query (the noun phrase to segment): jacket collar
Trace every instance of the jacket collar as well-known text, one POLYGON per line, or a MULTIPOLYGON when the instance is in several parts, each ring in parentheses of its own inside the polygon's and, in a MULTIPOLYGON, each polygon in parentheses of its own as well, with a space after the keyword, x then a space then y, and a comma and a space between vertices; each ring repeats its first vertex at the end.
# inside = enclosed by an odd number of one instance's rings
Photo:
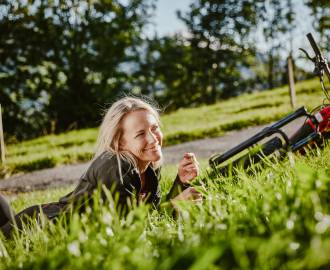
MULTIPOLYGON (((158 174, 158 170, 156 170, 151 166, 149 165, 146 170, 145 173, 145 186, 146 192, 156 193, 158 188, 159 181, 158 174)), ((137 169, 136 168, 132 168, 129 173, 132 177, 130 183, 126 183, 133 185, 137 192, 140 193, 141 191, 141 181, 140 176, 137 169)))

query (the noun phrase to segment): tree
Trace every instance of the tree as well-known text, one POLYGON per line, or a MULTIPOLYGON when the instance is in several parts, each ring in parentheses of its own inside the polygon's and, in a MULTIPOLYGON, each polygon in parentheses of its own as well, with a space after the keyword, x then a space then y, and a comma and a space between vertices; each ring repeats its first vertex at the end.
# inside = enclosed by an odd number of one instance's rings
POLYGON ((179 35, 175 35, 173 36, 166 36, 161 38, 155 37, 146 41, 144 50, 145 54, 141 54, 140 65, 133 77, 138 79, 137 80, 134 85, 139 85, 140 93, 144 94, 151 95, 156 99, 165 107, 167 111, 176 109, 192 105, 197 105, 199 94, 193 87, 196 79, 191 73, 192 73, 189 69, 193 60, 191 57, 191 48, 185 39, 179 35))
POLYGON ((245 88, 241 74, 242 69, 250 64, 250 56, 254 46, 248 43, 248 37, 251 30, 255 29, 257 22, 258 1, 248 0, 231 1, 225 0, 196 0, 190 7, 190 11, 183 15, 179 13, 179 17, 184 21, 187 26, 190 35, 187 39, 191 47, 191 57, 192 61, 188 68, 189 77, 193 80, 191 88, 200 93, 200 101, 208 103, 214 102, 219 98, 228 97, 237 94, 245 88))
POLYGON ((264 36, 267 53, 267 75, 268 87, 271 88, 281 85, 286 79, 287 75, 283 72, 286 66, 286 58, 292 49, 292 37, 291 37, 294 26, 295 14, 292 4, 292 0, 287 0, 283 1, 279 0, 265 0, 260 10, 261 26, 264 36), (286 38, 288 34, 290 38, 286 38), (288 44, 288 43, 290 43, 290 50, 288 44), (287 49, 287 53, 283 52, 287 49))
POLYGON ((314 28, 319 32, 320 36, 321 42, 320 46, 326 51, 330 51, 330 2, 326 0, 308 0, 307 2, 306 0, 306 5, 311 9, 311 13, 313 17, 314 21, 314 28))
POLYGON ((124 66, 135 62, 138 57, 135 49, 142 43, 142 36, 141 32, 150 15, 151 1, 147 0, 132 0, 125 4, 118 0, 102 0, 94 1, 82 0, 56 1, 52 0, 42 1, 20 1, 6 0, 0 4, 0 30, 2 34, 0 38, 0 59, 2 64, 0 68, 0 82, 2 89, 0 96, 0 101, 5 106, 4 121, 5 128, 8 132, 20 138, 36 135, 42 130, 46 133, 65 130, 71 127, 84 127, 94 125, 99 118, 100 105, 110 101, 121 91, 128 91, 129 74, 125 70, 124 66))

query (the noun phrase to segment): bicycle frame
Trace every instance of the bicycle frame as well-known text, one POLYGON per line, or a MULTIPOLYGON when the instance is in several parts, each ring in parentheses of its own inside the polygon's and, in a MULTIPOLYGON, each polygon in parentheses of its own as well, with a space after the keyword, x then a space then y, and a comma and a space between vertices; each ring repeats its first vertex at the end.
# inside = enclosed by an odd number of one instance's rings
MULTIPOLYGON (((305 107, 302 107, 270 126, 265 128, 253 136, 221 155, 216 154, 209 159, 210 166, 214 168, 220 165, 245 150, 255 146, 260 141, 275 134, 279 134, 286 143, 282 143, 282 140, 276 137, 261 145, 261 150, 258 155, 257 160, 255 154, 252 155, 248 154, 238 158, 231 163, 234 166, 240 162, 243 158, 245 164, 247 158, 252 159, 257 162, 265 156, 271 155, 273 153, 277 150, 282 150, 282 152, 294 151, 299 151, 312 142, 319 143, 325 138, 329 137, 330 129, 330 105, 323 106, 318 112, 312 114, 307 111, 305 107), (305 116, 307 119, 303 125, 294 135, 289 138, 285 132, 280 129, 281 128, 298 118, 305 116)), ((308 58, 314 62, 315 66, 314 72, 319 76, 323 91, 327 99, 329 100, 329 95, 323 81, 323 75, 325 72, 330 82, 330 70, 326 60, 321 53, 311 33, 308 33, 307 37, 315 53, 315 57, 311 58, 305 50, 301 49, 308 58)))

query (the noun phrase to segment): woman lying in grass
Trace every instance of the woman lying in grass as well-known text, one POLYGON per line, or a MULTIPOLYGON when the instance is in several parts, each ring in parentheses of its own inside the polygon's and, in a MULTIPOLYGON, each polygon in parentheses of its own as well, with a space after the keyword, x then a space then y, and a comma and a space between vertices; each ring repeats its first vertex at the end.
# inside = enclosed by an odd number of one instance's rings
MULTIPOLYGON (((159 189, 160 167, 162 160, 162 140, 163 136, 160 127, 159 114, 155 108, 141 99, 130 97, 125 97, 114 103, 107 112, 101 125, 95 154, 90 166, 82 176, 78 185, 73 191, 56 202, 32 206, 15 215, 6 200, 0 195, 0 230, 8 238, 15 227, 20 230, 29 219, 34 218, 39 221, 42 215, 52 220, 61 214, 70 213, 73 208, 83 212, 91 199, 93 193, 98 187, 103 186, 110 190, 117 202, 117 206, 120 213, 125 213, 128 209, 128 204, 145 202, 159 208, 161 199, 161 194, 159 189)), ((179 164, 178 174, 166 198, 175 206, 177 200, 191 200, 200 201, 203 196, 188 184, 199 174, 199 165, 193 153, 186 153, 179 164)), ((101 191, 102 200, 106 199, 105 193, 101 191)))

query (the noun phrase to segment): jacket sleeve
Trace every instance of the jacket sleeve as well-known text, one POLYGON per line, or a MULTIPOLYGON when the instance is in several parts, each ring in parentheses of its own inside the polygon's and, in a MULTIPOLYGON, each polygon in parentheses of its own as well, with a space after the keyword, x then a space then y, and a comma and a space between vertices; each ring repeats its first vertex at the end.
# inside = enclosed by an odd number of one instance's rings
MULTIPOLYGON (((110 192, 114 200, 116 206, 119 213, 125 213, 129 210, 129 205, 135 203, 137 199, 136 188, 134 184, 134 177, 132 177, 132 173, 124 166, 120 169, 122 169, 122 177, 121 179, 118 166, 112 164, 110 164, 114 166, 109 166, 105 165, 97 168, 95 168, 94 174, 96 178, 99 185, 104 185, 110 192)), ((106 200, 107 198, 105 192, 101 189, 102 198, 106 200)))
POLYGON ((104 201, 108 200, 106 194, 102 188, 104 185, 108 191, 109 190, 116 204, 118 212, 126 211, 128 205, 134 196, 135 192, 134 186, 127 184, 132 181, 128 171, 123 168, 123 179, 120 178, 120 174, 118 168, 118 163, 116 162, 116 158, 105 158, 100 157, 92 162, 87 171, 83 174, 77 187, 72 192, 60 199, 60 202, 65 203, 69 203, 75 207, 78 207, 79 211, 84 211, 87 205, 91 205, 93 193, 99 188, 101 193, 101 197, 104 201))
POLYGON ((177 211, 175 211, 174 205, 169 201, 179 194, 184 190, 191 186, 189 185, 191 184, 185 184, 181 182, 178 175, 177 175, 169 192, 166 197, 166 201, 161 204, 161 209, 165 212, 171 216, 176 217, 177 215, 177 211))
POLYGON ((166 199, 167 201, 174 198, 175 197, 179 194, 184 190, 191 186, 189 185, 191 184, 185 184, 181 182, 179 176, 177 175, 171 188, 169 192, 166 197, 166 199))

